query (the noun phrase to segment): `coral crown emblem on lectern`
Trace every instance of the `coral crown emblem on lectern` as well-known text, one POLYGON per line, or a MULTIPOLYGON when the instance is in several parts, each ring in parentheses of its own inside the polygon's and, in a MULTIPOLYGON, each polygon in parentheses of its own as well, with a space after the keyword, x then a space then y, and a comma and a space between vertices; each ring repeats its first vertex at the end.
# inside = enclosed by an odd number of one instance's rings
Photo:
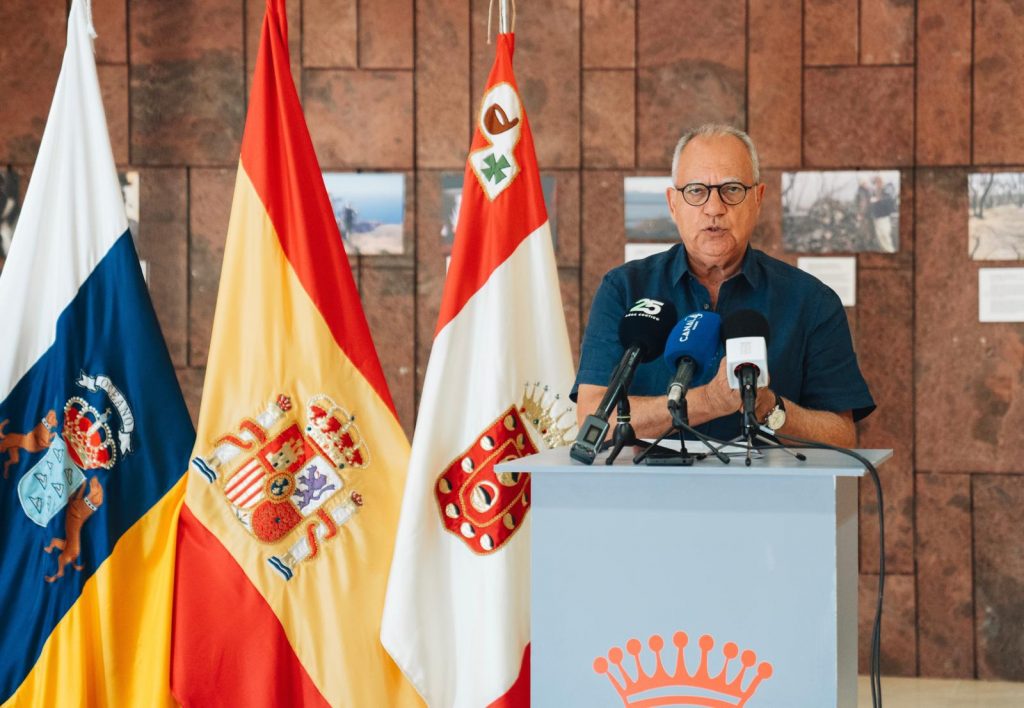
POLYGON ((761 683, 773 674, 772 664, 763 661, 757 665, 753 677, 748 679, 747 673, 757 662, 756 654, 748 649, 740 653, 737 645, 731 641, 722 645, 721 652, 724 662, 718 672, 712 676, 708 661, 715 642, 711 635, 703 635, 699 640, 700 656, 697 668, 691 671, 687 666, 684 651, 688 641, 688 635, 681 631, 674 633, 673 642, 676 648, 676 662, 671 671, 665 667, 662 656, 664 641, 660 635, 652 635, 647 645, 654 654, 655 661, 653 673, 644 670, 641 660, 642 644, 637 638, 630 639, 626 644, 626 650, 633 658, 634 667, 623 668, 624 655, 620 647, 612 647, 606 657, 601 656, 594 660, 593 667, 596 673, 606 675, 627 708, 649 708, 682 704, 707 706, 711 708, 741 708, 753 696, 761 683), (739 669, 734 668, 733 662, 739 655, 739 669))

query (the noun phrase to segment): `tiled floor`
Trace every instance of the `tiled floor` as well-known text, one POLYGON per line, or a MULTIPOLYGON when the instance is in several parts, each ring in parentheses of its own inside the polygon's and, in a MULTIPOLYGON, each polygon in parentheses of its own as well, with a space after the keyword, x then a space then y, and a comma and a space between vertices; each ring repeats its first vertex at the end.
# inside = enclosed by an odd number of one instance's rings
MULTIPOLYGON (((885 708, 1019 708, 1024 705, 1024 683, 883 677, 882 688, 885 708)), ((862 676, 859 681, 858 708, 871 708, 871 693, 867 677, 862 676)))

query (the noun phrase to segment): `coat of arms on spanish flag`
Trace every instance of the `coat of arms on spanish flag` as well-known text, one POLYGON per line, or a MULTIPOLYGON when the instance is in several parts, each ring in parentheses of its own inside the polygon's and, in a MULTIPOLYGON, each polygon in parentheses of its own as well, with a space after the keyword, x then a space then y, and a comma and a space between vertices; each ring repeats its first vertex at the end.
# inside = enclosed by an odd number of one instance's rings
POLYGON ((426 373, 388 590, 382 634, 385 646, 431 707, 529 706, 529 569, 530 483, 528 475, 495 472, 495 464, 573 441, 576 417, 568 399, 573 370, 551 236, 530 129, 512 70, 513 34, 499 34, 495 61, 478 113, 467 165, 453 255, 443 294, 441 312, 426 373))
POLYGON ((284 0, 268 0, 233 200, 197 436, 179 528, 172 672, 172 692, 185 705, 280 705, 391 706, 420 705, 420 700, 379 643, 380 620, 409 448, 398 421, 371 338, 290 73, 284 0))

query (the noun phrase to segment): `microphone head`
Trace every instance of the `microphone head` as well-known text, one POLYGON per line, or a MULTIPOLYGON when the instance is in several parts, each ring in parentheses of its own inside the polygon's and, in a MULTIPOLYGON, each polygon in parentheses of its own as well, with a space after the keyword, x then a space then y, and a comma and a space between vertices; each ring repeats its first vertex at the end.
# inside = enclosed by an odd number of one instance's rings
POLYGON ((688 357, 695 362, 694 380, 700 379, 705 369, 714 358, 718 350, 721 325, 721 318, 716 312, 692 312, 677 323, 668 337, 664 353, 664 359, 669 368, 675 370, 683 357, 688 357))
POLYGON ((746 366, 753 366, 757 373, 757 386, 767 386, 768 369, 767 356, 767 346, 769 334, 769 326, 765 317, 759 312, 752 310, 739 310, 726 317, 722 326, 722 336, 725 342, 727 369, 727 374, 731 389, 738 389, 741 385, 738 375, 740 368, 746 366))
POLYGON ((640 350, 640 358, 643 363, 651 362, 658 357, 664 349, 666 340, 677 317, 675 306, 666 299, 645 298, 637 300, 619 323, 619 342, 626 348, 637 346, 640 350))
POLYGON ((766 318, 760 313, 754 310, 746 309, 734 312, 725 318, 721 327, 722 340, 755 337, 762 337, 768 344, 770 327, 766 318))

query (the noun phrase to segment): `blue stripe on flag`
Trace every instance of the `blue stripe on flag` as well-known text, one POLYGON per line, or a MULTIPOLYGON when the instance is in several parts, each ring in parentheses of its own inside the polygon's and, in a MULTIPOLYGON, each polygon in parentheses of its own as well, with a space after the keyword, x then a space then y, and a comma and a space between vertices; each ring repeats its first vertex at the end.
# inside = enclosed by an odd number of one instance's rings
MULTIPOLYGON (((138 260, 130 234, 126 231, 108 252, 58 319, 55 342, 0 403, 0 422, 7 420, 0 443, 0 465, 11 459, 11 451, 4 446, 10 435, 33 430, 51 409, 56 413, 58 432, 82 410, 83 440, 92 428, 89 408, 106 419, 107 431, 115 441, 133 418, 130 453, 123 455, 119 444, 112 469, 85 469, 83 481, 74 468, 62 479, 59 440, 47 450, 31 450, 32 444, 16 449, 17 463, 10 466, 8 479, 0 479, 0 583, 4 596, 4 610, 0 615, 0 703, 10 697, 31 670, 51 632, 80 596, 83 585, 112 552, 119 538, 173 486, 186 470, 195 435, 139 269, 138 260), (81 527, 80 573, 68 564, 62 577, 49 584, 43 578, 56 574, 58 550, 49 555, 43 551, 53 538, 65 539, 66 486, 84 485, 87 491, 94 476, 103 488, 102 502, 81 527), (83 373, 90 377, 107 377, 114 388, 113 396, 100 385, 92 391, 79 383, 83 373), (65 407, 71 400, 73 409, 65 417, 65 407)), ((16 346, 11 338, 0 346, 16 346)), ((20 307, 19 303, 4 303, 5 307, 20 307)))

